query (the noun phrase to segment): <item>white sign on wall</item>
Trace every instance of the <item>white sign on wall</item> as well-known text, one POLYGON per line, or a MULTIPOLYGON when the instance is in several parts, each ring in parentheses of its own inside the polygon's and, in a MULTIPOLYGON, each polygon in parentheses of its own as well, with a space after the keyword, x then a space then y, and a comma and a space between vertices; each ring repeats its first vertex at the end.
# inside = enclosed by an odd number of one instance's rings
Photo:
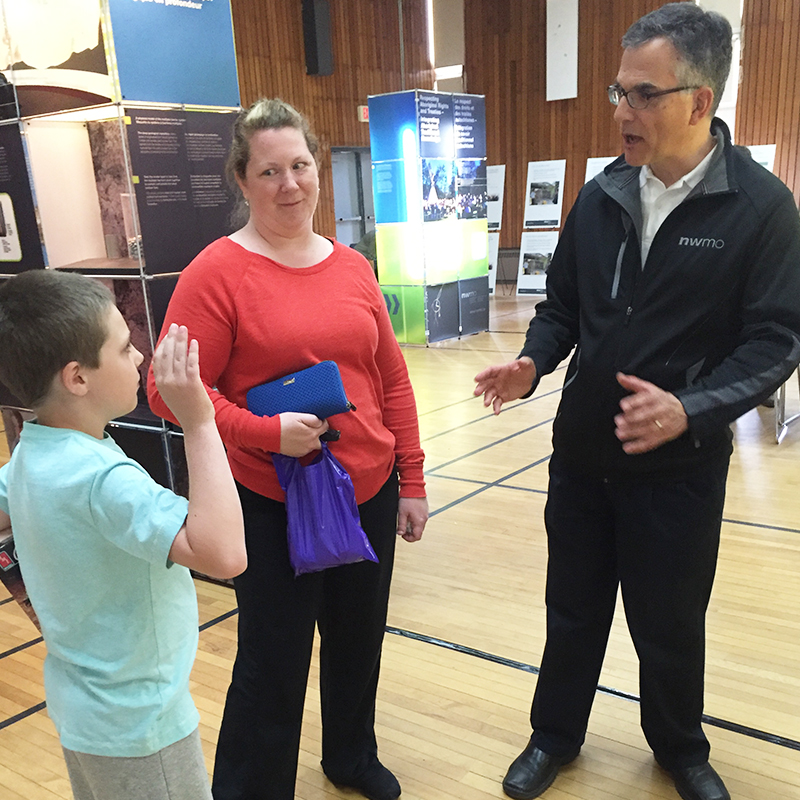
POLYGON ((499 233, 495 232, 489 232, 488 237, 488 262, 489 294, 492 296, 495 292, 497 277, 499 249, 499 233))
POLYGON ((506 168, 505 165, 488 165, 486 168, 487 186, 487 218, 489 231, 497 230, 501 229, 504 192, 505 172, 506 168))
POLYGON ((561 224, 562 206, 566 159, 529 162, 527 175, 524 220, 523 228, 558 228, 561 224))
POLYGON ((774 164, 776 149, 776 144, 768 144, 764 145, 751 145, 747 147, 753 159, 759 164, 772 172, 774 169, 774 164))
POLYGON ((601 157, 587 158, 585 177, 585 183, 587 183, 606 168, 607 166, 617 159, 617 156, 609 156, 607 157, 601 157))
POLYGON ((547 271, 557 244, 559 235, 557 231, 548 231, 544 232, 523 232, 521 238, 516 294, 545 294, 547 271))
POLYGON ((578 0, 547 0, 546 13, 547 40, 546 47, 546 99, 550 101, 577 97, 578 51, 578 0))

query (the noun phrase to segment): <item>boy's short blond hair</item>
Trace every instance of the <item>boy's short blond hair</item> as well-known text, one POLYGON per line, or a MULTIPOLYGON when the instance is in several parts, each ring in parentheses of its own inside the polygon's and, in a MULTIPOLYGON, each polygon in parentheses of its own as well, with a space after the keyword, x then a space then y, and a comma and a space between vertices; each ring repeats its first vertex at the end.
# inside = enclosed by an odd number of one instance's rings
POLYGON ((43 404, 49 394, 54 377, 64 366, 73 361, 90 368, 99 367, 100 351, 107 338, 107 314, 114 301, 112 293, 98 281, 85 276, 48 269, 38 269, 22 273, 0 284, 0 380, 28 407, 35 408, 43 404))

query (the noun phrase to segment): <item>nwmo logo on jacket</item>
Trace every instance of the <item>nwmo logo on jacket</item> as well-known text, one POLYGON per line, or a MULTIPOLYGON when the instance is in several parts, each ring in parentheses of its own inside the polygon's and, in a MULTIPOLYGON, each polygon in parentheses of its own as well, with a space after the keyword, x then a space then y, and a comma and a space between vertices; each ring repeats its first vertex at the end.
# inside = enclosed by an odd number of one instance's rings
POLYGON ((709 247, 715 249, 722 249, 725 245, 725 241, 720 239, 706 238, 684 237, 680 237, 678 244, 681 246, 704 247, 709 247))

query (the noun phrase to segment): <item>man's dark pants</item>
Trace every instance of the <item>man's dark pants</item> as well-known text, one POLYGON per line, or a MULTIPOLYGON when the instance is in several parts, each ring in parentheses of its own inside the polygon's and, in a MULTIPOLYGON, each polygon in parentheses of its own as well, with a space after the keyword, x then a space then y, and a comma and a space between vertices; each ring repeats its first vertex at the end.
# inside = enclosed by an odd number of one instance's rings
POLYGON ((547 640, 531 712, 534 744, 547 753, 567 757, 576 754, 582 745, 607 643, 619 584, 621 588, 628 626, 640 661, 641 724, 648 742, 660 764, 668 770, 699 765, 708 760, 709 744, 702 730, 705 647, 705 616, 715 571, 728 465, 728 457, 706 464, 679 481, 598 479, 583 476, 561 463, 551 460, 549 493, 545 511, 549 555, 547 579, 547 640))

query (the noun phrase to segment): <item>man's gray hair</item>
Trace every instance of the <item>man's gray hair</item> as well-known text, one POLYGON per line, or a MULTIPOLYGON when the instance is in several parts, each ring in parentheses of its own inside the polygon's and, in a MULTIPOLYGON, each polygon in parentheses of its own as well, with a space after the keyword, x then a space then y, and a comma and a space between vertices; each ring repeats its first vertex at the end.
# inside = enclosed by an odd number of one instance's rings
POLYGON ((654 39, 664 38, 674 46, 679 56, 679 61, 677 78, 682 85, 708 85, 713 91, 712 115, 718 109, 730 68, 732 55, 732 29, 727 19, 716 12, 704 10, 693 2, 676 2, 667 4, 635 21, 622 38, 623 48, 636 48, 654 39))

